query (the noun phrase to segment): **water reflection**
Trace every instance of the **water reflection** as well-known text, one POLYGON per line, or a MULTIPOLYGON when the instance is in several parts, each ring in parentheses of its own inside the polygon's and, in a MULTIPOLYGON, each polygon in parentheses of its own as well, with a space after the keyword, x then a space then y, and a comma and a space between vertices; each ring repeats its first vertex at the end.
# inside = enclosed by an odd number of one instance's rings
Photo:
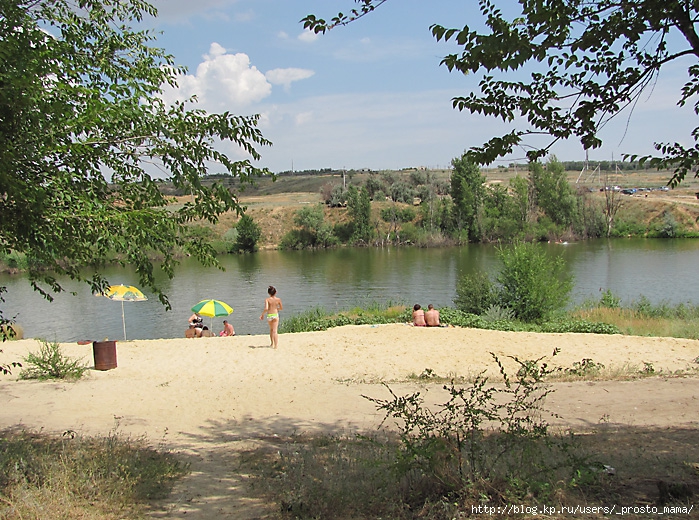
MULTIPOLYGON (((462 274, 483 270, 493 273, 499 268, 496 246, 471 244, 458 248, 430 249, 404 248, 378 248, 288 252, 267 251, 251 255, 222 257, 221 263, 225 270, 203 267, 191 259, 186 259, 177 267, 175 279, 157 278, 173 307, 168 313, 153 294, 147 302, 128 302, 124 304, 128 338, 133 339, 182 337, 192 306, 202 299, 214 298, 225 301, 235 309, 230 318, 238 334, 266 334, 269 328, 259 318, 268 285, 276 285, 285 307, 282 317, 320 306, 333 311, 386 302, 443 306, 453 305, 457 279, 462 274)), ((562 255, 570 272, 575 276, 574 304, 589 298, 599 299, 601 291, 609 288, 626 303, 645 295, 653 302, 699 302, 699 279, 693 274, 699 261, 699 240, 641 240, 635 239, 565 244, 541 244, 549 253, 562 255)), ((6 302, 2 307, 6 316, 16 316, 27 336, 62 341, 105 339, 123 339, 120 304, 91 294, 88 287, 68 280, 63 282, 66 290, 76 292, 57 295, 54 303, 48 303, 33 291, 24 276, 0 276, 0 284, 8 287, 6 302)), ((128 269, 110 267, 106 273, 111 282, 138 285, 138 277, 128 269)), ((213 319, 214 330, 221 330, 222 318, 213 319)))

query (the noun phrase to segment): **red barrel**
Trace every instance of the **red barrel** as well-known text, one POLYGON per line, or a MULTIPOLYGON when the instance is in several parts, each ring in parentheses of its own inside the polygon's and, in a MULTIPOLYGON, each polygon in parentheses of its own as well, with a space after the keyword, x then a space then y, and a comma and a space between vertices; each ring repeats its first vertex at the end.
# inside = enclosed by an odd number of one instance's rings
POLYGON ((93 346, 94 364, 96 370, 109 370, 117 367, 116 345, 116 341, 94 341, 93 346))

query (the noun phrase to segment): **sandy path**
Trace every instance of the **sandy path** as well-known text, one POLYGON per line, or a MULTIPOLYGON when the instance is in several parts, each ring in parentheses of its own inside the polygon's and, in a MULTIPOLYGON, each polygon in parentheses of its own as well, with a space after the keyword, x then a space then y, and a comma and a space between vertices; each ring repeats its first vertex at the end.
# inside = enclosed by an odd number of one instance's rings
MULTIPOLYGON (((17 381, 15 375, 0 379, 3 427, 19 425, 55 431, 75 430, 87 434, 103 433, 115 429, 178 450, 192 465, 192 474, 179 484, 172 496, 154 516, 160 518, 256 518, 264 516, 268 506, 246 498, 235 463, 238 452, 290 433, 316 430, 352 431, 376 427, 382 418, 361 394, 384 398, 389 394, 379 382, 389 382, 396 393, 407 393, 422 385, 418 382, 406 382, 409 375, 421 374, 427 367, 439 376, 463 376, 496 369, 489 352, 497 354, 509 367, 514 366, 507 356, 531 359, 550 355, 556 347, 562 351, 549 363, 567 368, 587 357, 610 368, 651 363, 656 371, 694 370, 699 352, 699 341, 675 339, 577 334, 531 334, 452 328, 425 329, 396 325, 342 327, 323 332, 281 335, 279 351, 271 350, 267 336, 118 342, 118 368, 107 371, 89 370, 87 377, 76 383, 17 381)), ((662 378, 654 377, 630 382, 558 383, 548 402, 549 408, 563 417, 559 423, 584 428, 601 422, 641 426, 695 426, 699 417, 699 378, 662 378)), ((16 361, 39 347, 33 339, 2 344, 1 362, 16 361)), ((64 344, 66 355, 81 356, 92 365, 92 345, 64 344)), ((431 385, 429 399, 443 401, 438 385, 431 385)))

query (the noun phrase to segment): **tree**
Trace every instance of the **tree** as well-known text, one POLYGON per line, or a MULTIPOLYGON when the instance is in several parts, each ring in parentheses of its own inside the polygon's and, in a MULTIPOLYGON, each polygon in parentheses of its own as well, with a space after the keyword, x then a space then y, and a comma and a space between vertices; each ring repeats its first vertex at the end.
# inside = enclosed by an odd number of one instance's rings
MULTIPOLYGON (((454 98, 453 105, 457 109, 499 118, 506 122, 527 121, 528 128, 511 132, 491 139, 483 145, 469 150, 469 158, 480 164, 488 164, 512 151, 515 146, 523 145, 527 136, 545 133, 551 137, 547 144, 534 147, 526 153, 531 161, 542 158, 557 140, 577 138, 585 150, 602 146, 598 132, 607 122, 628 107, 632 108, 648 88, 652 88, 662 67, 679 60, 689 58, 688 79, 678 94, 678 105, 693 104, 694 113, 699 114, 699 36, 696 30, 699 4, 680 0, 553 0, 545 2, 518 0, 520 10, 508 9, 506 14, 491 0, 478 0, 486 30, 481 32, 466 25, 458 29, 433 24, 430 31, 437 40, 452 41, 461 48, 461 52, 447 55, 440 62, 450 70, 469 74, 482 73, 479 85, 480 92, 454 98)), ((640 157, 640 164, 648 162, 652 167, 676 169, 670 183, 675 186, 691 171, 699 171, 699 127, 692 132, 693 145, 687 147, 678 143, 656 143, 657 157, 640 157)), ((387 0, 354 0, 360 7, 334 17, 329 23, 311 14, 303 19, 304 27, 319 33, 340 25, 345 25, 371 12, 387 0)), ((637 155, 626 155, 629 160, 636 160, 637 155)))
POLYGON ((193 256, 206 265, 216 264, 213 249, 197 237, 189 236, 187 223, 201 219, 214 223, 220 214, 232 210, 242 212, 235 195, 220 183, 205 187, 200 179, 213 167, 244 182, 262 173, 248 159, 235 161, 216 149, 217 141, 230 141, 255 160, 261 158, 256 147, 270 144, 256 127, 259 118, 209 113, 190 107, 194 100, 167 106, 161 98, 162 87, 174 84, 182 71, 162 49, 151 47, 153 33, 130 28, 146 14, 155 15, 155 8, 140 0, 0 0, 0 224, 0 253, 21 252, 28 258, 30 283, 46 297, 63 290, 56 276, 63 275, 87 282, 97 292, 109 284, 100 270, 111 261, 132 265, 140 277, 140 283, 157 293, 162 303, 169 309, 167 298, 157 286, 150 257, 161 258, 160 270, 172 278, 178 250, 193 256), (192 194, 192 200, 173 210, 158 188, 157 173, 166 177, 177 188, 192 194))
POLYGON ((604 179, 604 190, 605 196, 603 212, 605 219, 605 226, 606 236, 610 238, 616 216, 623 203, 621 192, 613 189, 610 182, 609 172, 606 172, 604 179))
POLYGON ((465 156, 452 160, 453 172, 451 176, 451 188, 450 193, 454 206, 452 215, 455 227, 459 234, 460 240, 462 230, 465 230, 470 241, 475 241, 479 239, 478 212, 482 205, 485 193, 484 188, 485 177, 481 173, 479 167, 465 156))
POLYGON ((575 217, 576 203, 575 195, 567 179, 563 165, 554 156, 547 163, 545 167, 538 162, 530 162, 531 180, 534 190, 536 203, 543 212, 557 225, 567 227, 571 225, 575 217))
POLYGON ((325 215, 322 204, 304 207, 296 211, 294 218, 294 223, 300 228, 291 230, 282 238, 281 245, 282 249, 298 249, 322 247, 324 248, 332 246, 337 243, 337 239, 333 234, 332 226, 325 222, 325 215))
POLYGON ((371 223, 371 200, 367 189, 363 187, 359 190, 354 186, 350 186, 347 191, 347 202, 348 212, 352 220, 353 228, 352 241, 367 243, 373 238, 373 229, 371 223))
POLYGON ((257 251, 257 244, 261 236, 261 229, 259 225, 255 223, 251 216, 246 214, 242 216, 236 227, 237 235, 233 249, 237 252, 249 252, 251 253, 257 251))

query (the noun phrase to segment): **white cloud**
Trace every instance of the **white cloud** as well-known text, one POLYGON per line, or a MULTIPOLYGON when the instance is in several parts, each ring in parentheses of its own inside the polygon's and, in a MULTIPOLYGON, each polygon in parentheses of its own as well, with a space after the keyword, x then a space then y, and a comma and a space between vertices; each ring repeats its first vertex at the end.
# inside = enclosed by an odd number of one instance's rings
POLYGON ((203 61, 197 66, 196 73, 192 75, 188 74, 178 78, 179 87, 175 89, 169 88, 165 89, 163 96, 166 101, 170 103, 177 100, 181 101, 195 95, 198 99, 201 108, 216 112, 228 110, 233 111, 243 109, 269 96, 272 88, 262 72, 250 64, 249 58, 245 53, 228 54, 222 46, 215 42, 210 45, 209 53, 203 56, 203 61))
POLYGON ((277 35, 278 38, 283 40, 287 40, 289 38, 288 34, 284 31, 279 31, 279 33, 277 35))
POLYGON ((270 83, 278 85, 283 85, 285 89, 289 89, 292 82, 309 78, 315 74, 313 70, 294 68, 279 68, 268 71, 265 75, 266 78, 270 83))
POLYGON ((314 32, 307 29, 306 29, 298 36, 298 40, 309 43, 314 41, 318 39, 320 35, 319 34, 314 32))

